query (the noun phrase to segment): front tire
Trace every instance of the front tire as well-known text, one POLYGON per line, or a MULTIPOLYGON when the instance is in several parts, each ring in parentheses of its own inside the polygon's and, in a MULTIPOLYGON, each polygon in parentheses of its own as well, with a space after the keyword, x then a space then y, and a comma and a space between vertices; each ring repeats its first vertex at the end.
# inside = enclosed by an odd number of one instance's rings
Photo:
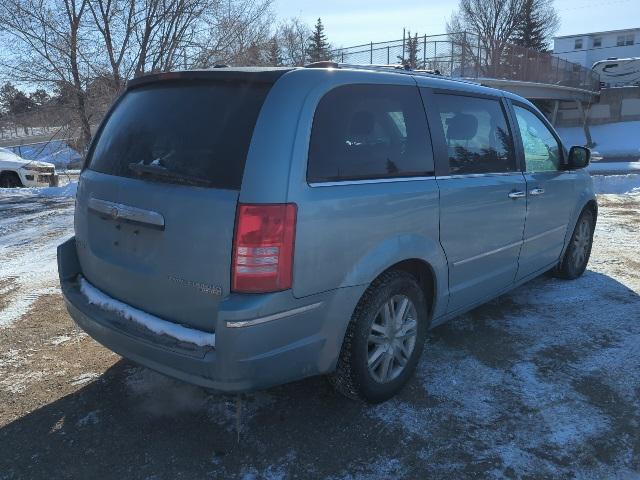
POLYGON ((387 400, 399 392, 409 380, 415 369, 422 352, 428 329, 428 308, 424 293, 413 276, 403 271, 390 271, 381 275, 366 291, 357 306, 347 329, 336 371, 328 377, 336 390, 349 398, 362 400, 371 403, 377 403, 387 400))
POLYGON ((585 209, 580 216, 577 223, 564 256, 561 262, 554 272, 555 276, 565 279, 574 279, 582 275, 586 269, 591 253, 595 223, 594 213, 589 209, 585 209))

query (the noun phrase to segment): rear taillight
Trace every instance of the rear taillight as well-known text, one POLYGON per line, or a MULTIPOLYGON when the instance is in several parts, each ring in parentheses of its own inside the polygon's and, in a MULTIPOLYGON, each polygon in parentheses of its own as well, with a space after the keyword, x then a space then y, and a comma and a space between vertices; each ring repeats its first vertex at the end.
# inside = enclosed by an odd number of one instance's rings
POLYGON ((296 204, 238 204, 233 248, 232 281, 232 291, 244 293, 262 293, 291 289, 296 217, 296 204))

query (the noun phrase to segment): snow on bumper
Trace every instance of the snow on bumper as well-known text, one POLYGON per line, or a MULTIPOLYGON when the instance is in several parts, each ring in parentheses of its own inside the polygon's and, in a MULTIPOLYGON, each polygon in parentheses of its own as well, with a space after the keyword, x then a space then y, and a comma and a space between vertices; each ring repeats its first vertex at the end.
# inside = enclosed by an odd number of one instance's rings
POLYGON ((143 326, 149 330, 159 335, 166 335, 180 341, 190 343, 202 347, 208 346, 215 347, 215 333, 204 332, 185 327, 159 318, 148 313, 134 308, 129 305, 112 298, 107 295, 93 286, 87 281, 83 277, 79 277, 80 291, 86 298, 88 302, 101 308, 115 313, 127 319, 137 323, 143 326))

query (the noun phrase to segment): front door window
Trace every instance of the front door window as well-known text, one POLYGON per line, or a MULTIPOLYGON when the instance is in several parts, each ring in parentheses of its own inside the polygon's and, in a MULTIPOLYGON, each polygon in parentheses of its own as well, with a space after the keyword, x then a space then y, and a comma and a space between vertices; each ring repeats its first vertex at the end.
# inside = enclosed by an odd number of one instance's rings
POLYGON ((523 143, 526 171, 531 172, 556 171, 560 169, 561 153, 561 148, 558 142, 554 136, 546 126, 534 113, 527 109, 514 105, 518 125, 523 143))

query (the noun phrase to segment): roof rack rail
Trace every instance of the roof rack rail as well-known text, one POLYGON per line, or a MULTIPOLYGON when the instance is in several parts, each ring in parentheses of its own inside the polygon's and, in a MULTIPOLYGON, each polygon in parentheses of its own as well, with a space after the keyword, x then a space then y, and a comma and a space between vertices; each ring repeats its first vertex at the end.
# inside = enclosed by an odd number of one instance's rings
POLYGON ((305 68, 340 68, 340 64, 336 62, 332 61, 316 61, 318 62, 314 62, 304 65, 305 68))
POLYGON ((315 62, 305 65, 305 68, 344 68, 368 70, 378 70, 385 71, 392 70, 399 73, 419 74, 436 75, 441 75, 440 70, 417 69, 413 69, 409 66, 404 64, 357 64, 343 63, 332 61, 318 61, 320 62, 315 62))
MULTIPOLYGON (((415 69, 411 69, 408 65, 400 64, 357 64, 341 63, 333 61, 321 61, 311 63, 304 66, 304 68, 334 68, 338 69, 342 68, 364 70, 386 72, 391 72, 410 75, 429 77, 443 78, 442 74, 439 70, 415 69)), ((448 80, 468 84, 480 85, 480 82, 465 78, 460 78, 446 77, 448 80)))
POLYGON ((411 75, 434 76, 442 77, 440 70, 417 69, 413 69, 409 66, 404 64, 373 64, 369 65, 357 64, 340 63, 339 66, 344 68, 386 71, 392 70, 397 73, 409 74, 411 75))

